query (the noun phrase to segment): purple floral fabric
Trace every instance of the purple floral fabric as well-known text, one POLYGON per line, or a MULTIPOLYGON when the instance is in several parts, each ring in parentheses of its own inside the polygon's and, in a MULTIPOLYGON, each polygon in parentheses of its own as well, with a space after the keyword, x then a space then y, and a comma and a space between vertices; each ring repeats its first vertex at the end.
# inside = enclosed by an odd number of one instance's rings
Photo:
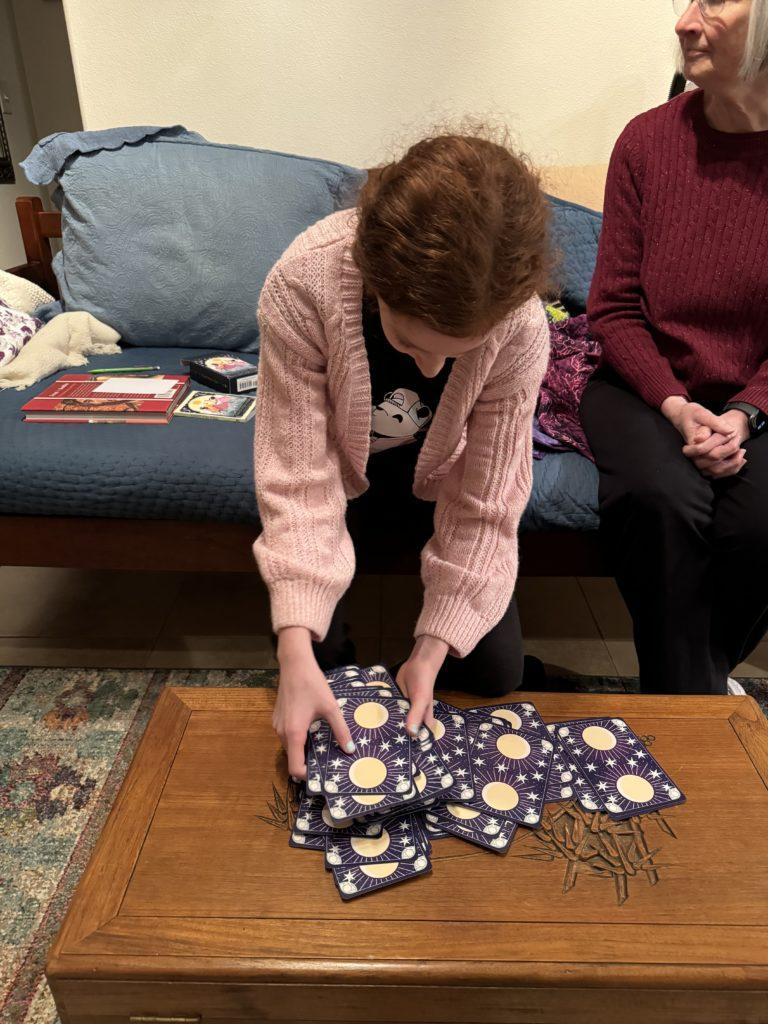
POLYGON ((548 369, 542 384, 534 432, 534 456, 539 458, 551 451, 574 450, 594 461, 580 421, 579 406, 586 384, 600 362, 601 348, 589 333, 586 314, 550 324, 551 351, 548 369))
POLYGON ((6 364, 16 357, 23 347, 42 325, 41 321, 30 315, 10 307, 0 299, 0 367, 6 364))

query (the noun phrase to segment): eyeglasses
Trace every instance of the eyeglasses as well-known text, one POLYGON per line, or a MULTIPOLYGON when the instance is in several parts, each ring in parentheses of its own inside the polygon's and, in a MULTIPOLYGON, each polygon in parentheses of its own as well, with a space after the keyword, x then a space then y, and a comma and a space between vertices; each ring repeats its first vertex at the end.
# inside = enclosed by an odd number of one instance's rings
POLYGON ((697 2, 703 18, 712 18, 718 15, 723 9, 725 0, 673 0, 673 10, 677 16, 681 16, 686 12, 693 2, 697 2))

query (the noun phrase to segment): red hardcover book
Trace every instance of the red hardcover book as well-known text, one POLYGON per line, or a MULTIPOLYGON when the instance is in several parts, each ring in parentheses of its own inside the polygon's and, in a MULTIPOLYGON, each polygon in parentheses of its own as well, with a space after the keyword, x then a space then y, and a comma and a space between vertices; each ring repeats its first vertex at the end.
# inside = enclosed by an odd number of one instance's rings
POLYGON ((22 407, 25 420, 32 422, 118 423, 168 424, 179 401, 183 398, 189 383, 189 375, 159 375, 152 377, 131 377, 120 375, 98 378, 88 374, 65 374, 22 407))

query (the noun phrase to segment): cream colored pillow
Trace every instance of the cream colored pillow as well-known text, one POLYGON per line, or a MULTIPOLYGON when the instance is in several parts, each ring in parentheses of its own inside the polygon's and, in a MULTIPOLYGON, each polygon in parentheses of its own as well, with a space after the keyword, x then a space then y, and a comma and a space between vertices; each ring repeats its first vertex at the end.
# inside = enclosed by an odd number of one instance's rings
POLYGON ((38 306, 54 301, 54 297, 35 284, 19 276, 0 270, 0 299, 12 308, 27 313, 32 313, 38 306))

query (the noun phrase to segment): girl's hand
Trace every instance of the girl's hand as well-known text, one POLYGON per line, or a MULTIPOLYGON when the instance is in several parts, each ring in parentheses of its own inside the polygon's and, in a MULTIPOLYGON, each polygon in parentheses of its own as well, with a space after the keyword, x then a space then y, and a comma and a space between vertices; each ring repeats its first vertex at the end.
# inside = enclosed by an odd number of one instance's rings
POLYGON ((303 627, 287 627, 279 631, 277 655, 280 669, 278 693, 272 720, 273 727, 280 738, 288 758, 288 772, 296 779, 306 780, 305 744, 310 723, 319 718, 327 720, 341 749, 351 754, 355 749, 349 729, 328 683, 315 658, 311 645, 310 631, 303 627))
POLYGON ((432 707, 434 687, 437 676, 448 653, 448 645, 445 641, 429 636, 419 636, 416 641, 411 655, 402 665, 397 675, 397 684, 411 703, 411 708, 406 721, 406 727, 411 736, 416 736, 422 724, 426 723, 428 727, 434 728, 435 722, 432 707))

